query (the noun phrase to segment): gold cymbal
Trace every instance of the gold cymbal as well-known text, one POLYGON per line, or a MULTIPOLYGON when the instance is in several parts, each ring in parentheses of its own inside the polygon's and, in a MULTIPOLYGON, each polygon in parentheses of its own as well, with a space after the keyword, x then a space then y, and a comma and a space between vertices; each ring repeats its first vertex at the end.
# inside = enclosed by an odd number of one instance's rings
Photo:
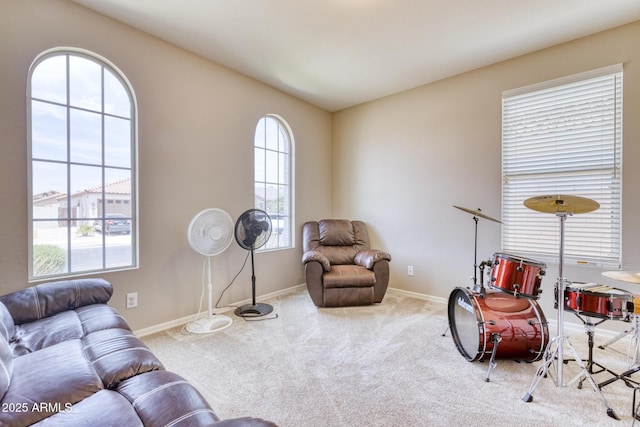
POLYGON ((572 214, 578 214, 591 212, 599 208, 600 204, 594 200, 578 196, 568 195, 544 195, 542 196, 532 197, 524 201, 524 205, 528 208, 537 211, 545 213, 553 213, 564 212, 572 214))
POLYGON ((617 280, 633 283, 640 284, 640 272, 620 271, 609 271, 605 272, 602 272, 602 275, 617 280))
POLYGON ((503 223, 501 221, 491 217, 481 212, 481 209, 477 208, 479 209, 474 210, 454 205, 452 206, 463 211, 471 214, 475 216, 499 223, 503 223))

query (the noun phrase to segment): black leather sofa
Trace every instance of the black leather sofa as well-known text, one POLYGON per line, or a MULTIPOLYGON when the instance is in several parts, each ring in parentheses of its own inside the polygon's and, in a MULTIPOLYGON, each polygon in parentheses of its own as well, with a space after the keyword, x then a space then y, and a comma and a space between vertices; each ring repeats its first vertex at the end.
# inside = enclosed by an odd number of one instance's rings
POLYGON ((125 319, 113 308, 107 305, 113 290, 110 283, 101 279, 83 279, 40 284, 0 297, 0 426, 113 426, 124 427, 147 426, 218 426, 276 426, 271 422, 251 417, 221 420, 200 393, 180 375, 166 370, 149 348, 133 334, 125 319))

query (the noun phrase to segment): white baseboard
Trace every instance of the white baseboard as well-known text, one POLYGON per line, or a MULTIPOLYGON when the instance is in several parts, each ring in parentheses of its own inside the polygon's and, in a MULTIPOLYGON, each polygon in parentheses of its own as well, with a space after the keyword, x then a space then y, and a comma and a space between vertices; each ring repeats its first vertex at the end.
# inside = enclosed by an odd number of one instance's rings
MULTIPOLYGON (((197 314, 193 314, 181 318, 133 331, 138 337, 143 337, 149 335, 179 326, 184 325, 195 320, 197 314)), ((296 291, 302 287, 307 285, 303 283, 292 287, 259 296, 260 301, 288 294, 296 291)), ((212 310, 216 314, 222 314, 234 309, 234 307, 225 307, 212 310)), ((251 298, 231 304, 234 306, 240 306, 252 303, 251 298)), ((200 313, 200 317, 204 314, 200 313)))

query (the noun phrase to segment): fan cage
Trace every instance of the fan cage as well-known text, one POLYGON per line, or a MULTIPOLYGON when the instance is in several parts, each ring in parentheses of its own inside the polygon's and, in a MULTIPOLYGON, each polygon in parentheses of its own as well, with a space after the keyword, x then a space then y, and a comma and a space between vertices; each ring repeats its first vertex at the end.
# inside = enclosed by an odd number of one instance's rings
POLYGON ((189 226, 188 233, 188 237, 189 243, 193 250, 205 256, 214 256, 222 252, 228 248, 233 239, 233 221, 228 213, 222 209, 210 208, 202 211, 195 215, 189 226))

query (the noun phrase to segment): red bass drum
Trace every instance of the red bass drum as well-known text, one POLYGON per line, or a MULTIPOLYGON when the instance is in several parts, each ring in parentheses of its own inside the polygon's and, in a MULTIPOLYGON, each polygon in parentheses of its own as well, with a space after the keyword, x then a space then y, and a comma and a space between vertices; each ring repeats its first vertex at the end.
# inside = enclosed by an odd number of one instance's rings
POLYGON ((459 351, 468 361, 482 360, 486 357, 490 358, 494 345, 491 334, 498 334, 501 338, 496 353, 496 359, 511 359, 532 362, 541 359, 549 340, 547 320, 538 304, 535 300, 517 298, 509 294, 498 292, 487 292, 484 297, 465 288, 456 287, 450 295, 448 303, 448 317, 453 340, 459 351))

